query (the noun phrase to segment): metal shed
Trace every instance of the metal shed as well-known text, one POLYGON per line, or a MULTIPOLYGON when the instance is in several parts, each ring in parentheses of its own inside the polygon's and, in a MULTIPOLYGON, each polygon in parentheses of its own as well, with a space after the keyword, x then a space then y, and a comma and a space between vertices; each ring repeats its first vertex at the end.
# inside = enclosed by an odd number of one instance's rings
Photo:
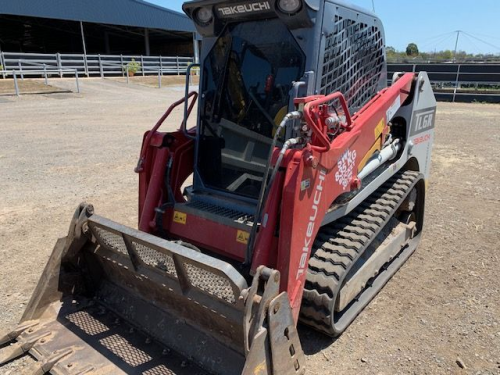
POLYGON ((0 5, 0 48, 5 51, 15 49, 19 52, 85 52, 85 48, 95 53, 141 52, 148 56, 153 48, 155 53, 161 53, 161 42, 188 44, 192 54, 192 41, 194 30, 192 23, 184 14, 160 7, 141 0, 1 0, 0 5), (134 48, 134 51, 125 51, 126 48, 134 48))

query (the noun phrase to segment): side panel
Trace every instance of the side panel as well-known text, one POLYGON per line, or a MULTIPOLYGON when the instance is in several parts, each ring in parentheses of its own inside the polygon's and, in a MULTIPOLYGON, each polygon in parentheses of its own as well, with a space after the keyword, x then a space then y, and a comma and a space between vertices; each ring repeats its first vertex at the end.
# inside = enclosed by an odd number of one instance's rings
POLYGON ((212 220, 202 217, 199 212, 192 213, 188 211, 186 205, 178 205, 173 209, 169 209, 165 215, 165 226, 170 234, 202 248, 207 249, 224 256, 243 262, 245 258, 245 254, 250 228, 239 228, 222 223, 216 219, 212 220))
POLYGON ((403 140, 404 148, 397 157, 384 165, 385 170, 365 186, 362 191, 347 203, 339 206, 329 211, 323 222, 324 225, 347 215, 394 174, 403 168, 420 172, 424 175, 428 183, 432 148, 434 140, 434 129, 436 114, 436 101, 426 72, 420 72, 414 83, 415 87, 419 87, 418 93, 415 89, 412 95, 395 114, 392 123, 405 128, 402 132, 397 129, 397 133, 403 140))
POLYGON ((282 275, 281 290, 288 291, 295 319, 297 318, 300 308, 307 267, 312 245, 327 211, 336 198, 342 194, 350 192, 357 177, 357 172, 360 164, 378 136, 377 128, 381 122, 388 123, 392 116, 407 99, 411 90, 414 74, 406 74, 396 84, 377 95, 354 117, 351 130, 344 133, 334 139, 328 152, 321 153, 307 150, 289 152, 289 158, 285 163, 287 168, 282 203, 278 257, 278 269, 282 275), (308 161, 311 155, 319 162, 317 168, 312 167, 308 161))
POLYGON ((150 143, 146 145, 147 139, 146 135, 142 146, 145 153, 140 169, 135 169, 139 174, 139 229, 144 232, 151 233, 155 232, 156 224, 155 220, 156 214, 155 210, 169 200, 183 201, 181 187, 185 180, 193 172, 193 161, 194 145, 193 141, 189 139, 180 131, 171 133, 163 133, 155 132, 150 139, 150 143), (165 188, 168 181, 171 190, 170 192, 165 188))
POLYGON ((406 119, 409 144, 408 145, 410 157, 415 157, 419 165, 419 171, 424 174, 427 182, 430 176, 431 158, 432 149, 434 142, 435 125, 437 112, 437 105, 429 79, 426 72, 420 72, 418 76, 418 88, 411 106, 409 106, 402 113, 406 119), (410 113, 410 107, 412 112, 410 113))

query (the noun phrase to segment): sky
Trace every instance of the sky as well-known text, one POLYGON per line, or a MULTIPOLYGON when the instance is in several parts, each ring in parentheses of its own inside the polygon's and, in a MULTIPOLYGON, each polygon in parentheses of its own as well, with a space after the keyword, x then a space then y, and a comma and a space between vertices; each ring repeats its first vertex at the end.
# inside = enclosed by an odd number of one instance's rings
MULTIPOLYGON (((373 0, 375 4, 375 11, 382 20, 385 28, 386 38, 386 44, 401 51, 405 50, 407 45, 412 42, 416 43, 422 52, 431 52, 454 48, 458 29, 465 32, 460 34, 458 49, 471 53, 489 53, 500 54, 500 0, 373 0)), ((146 0, 158 5, 182 12, 182 0, 146 0)), ((352 3, 372 10, 372 0, 346 0, 352 3)))

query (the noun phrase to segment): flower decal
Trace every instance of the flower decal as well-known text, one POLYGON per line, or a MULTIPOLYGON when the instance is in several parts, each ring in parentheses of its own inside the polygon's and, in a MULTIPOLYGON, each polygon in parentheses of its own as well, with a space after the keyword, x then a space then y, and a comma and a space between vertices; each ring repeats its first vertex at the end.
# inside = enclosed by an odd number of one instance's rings
POLYGON ((346 189, 353 177, 353 172, 355 165, 357 154, 355 150, 351 151, 348 149, 341 157, 338 162, 338 170, 335 175, 336 180, 343 188, 343 190, 347 190, 346 189))

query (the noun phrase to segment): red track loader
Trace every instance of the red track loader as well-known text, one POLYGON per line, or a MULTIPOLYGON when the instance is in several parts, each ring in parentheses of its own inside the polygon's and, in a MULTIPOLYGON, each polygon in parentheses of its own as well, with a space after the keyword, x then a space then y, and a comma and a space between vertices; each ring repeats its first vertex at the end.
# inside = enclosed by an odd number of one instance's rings
POLYGON ((68 236, 58 241, 18 328, 0 337, 0 364, 28 353, 37 360, 31 372, 59 374, 303 374, 307 371, 296 327, 299 321, 331 336, 340 335, 415 250, 422 236, 425 197, 434 133, 436 102, 426 73, 396 73, 388 85, 383 26, 374 14, 335 0, 271 0, 247 1, 200 0, 186 3, 183 10, 192 19, 202 39, 199 94, 186 88, 186 97, 174 104, 145 136, 136 170, 139 178, 139 231, 98 216, 91 205, 81 204, 71 222, 68 236), (184 105, 184 119, 178 131, 168 133, 160 130, 174 106, 184 105), (187 118, 196 111, 196 127, 187 129, 187 118))

